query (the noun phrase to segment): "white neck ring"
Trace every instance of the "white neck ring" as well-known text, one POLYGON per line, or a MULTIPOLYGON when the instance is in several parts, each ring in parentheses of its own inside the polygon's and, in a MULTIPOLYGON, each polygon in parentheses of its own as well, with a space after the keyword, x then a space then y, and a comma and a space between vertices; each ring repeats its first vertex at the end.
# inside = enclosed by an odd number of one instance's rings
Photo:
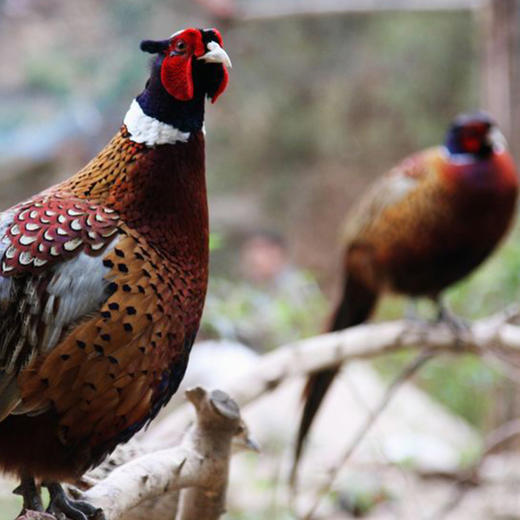
POLYGON ((183 132, 173 126, 160 121, 144 113, 136 99, 134 99, 123 121, 130 135, 130 139, 137 143, 142 143, 150 147, 163 144, 173 144, 177 142, 187 142, 190 136, 190 132, 183 132))

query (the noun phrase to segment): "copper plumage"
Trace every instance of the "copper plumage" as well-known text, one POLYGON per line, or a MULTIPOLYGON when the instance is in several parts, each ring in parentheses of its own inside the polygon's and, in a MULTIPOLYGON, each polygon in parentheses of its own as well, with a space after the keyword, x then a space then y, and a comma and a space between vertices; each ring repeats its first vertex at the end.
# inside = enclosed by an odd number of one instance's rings
MULTIPOLYGON (((411 296, 426 296, 438 301, 439 294, 447 287, 464 277, 488 257, 505 234, 513 218, 517 198, 518 182, 516 168, 511 157, 505 148, 505 141, 492 121, 485 113, 462 114, 455 119, 448 132, 444 146, 428 149, 407 158, 375 183, 352 209, 347 217, 343 235, 344 253, 342 294, 328 327, 329 332, 360 324, 368 319, 381 294, 388 291, 411 296)), ((321 403, 339 368, 333 367, 313 374, 308 380, 305 391, 305 402, 296 444, 293 480, 305 439, 321 403)))
MULTIPOLYGON (((34 479, 47 485, 56 504, 64 504, 56 481, 75 479, 149 422, 176 390, 184 374, 202 312, 208 277, 208 217, 205 176, 203 117, 205 97, 214 98, 226 87, 228 58, 221 46, 223 41, 216 30, 187 29, 158 44, 150 78, 144 90, 133 103, 119 132, 91 162, 74 176, 1 214, 0 319, 0 468, 21 477, 25 505, 40 505, 32 492, 34 479), (176 86, 164 85, 160 75, 166 60, 171 69, 166 79, 176 86), (182 90, 179 100, 174 94, 182 90)), ((85 519, 93 510, 68 501, 60 511, 73 518, 85 519)))

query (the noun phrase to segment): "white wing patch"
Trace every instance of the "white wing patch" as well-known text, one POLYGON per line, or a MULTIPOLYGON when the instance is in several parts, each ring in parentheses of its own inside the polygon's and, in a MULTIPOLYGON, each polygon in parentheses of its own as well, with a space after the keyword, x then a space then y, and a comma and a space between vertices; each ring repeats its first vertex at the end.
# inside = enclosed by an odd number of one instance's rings
MULTIPOLYGON (((48 298, 42 313, 42 321, 46 324, 44 337, 41 342, 42 350, 47 351, 53 348, 58 342, 65 327, 69 326, 82 317, 99 309, 106 298, 106 288, 109 283, 105 276, 110 272, 110 268, 103 265, 102 257, 94 257, 82 252, 71 260, 58 264, 54 270, 54 274, 47 288, 48 298)), ((114 248, 119 239, 115 239, 107 248, 105 254, 114 248)))
MULTIPOLYGON (((23 296, 18 306, 21 322, 19 327, 4 327, 4 345, 13 345, 4 355, 3 363, 0 369, 0 421, 8 414, 20 414, 37 415, 46 411, 48 407, 35 409, 26 407, 21 401, 16 381, 17 373, 16 366, 27 366, 37 356, 54 348, 68 329, 84 317, 98 310, 107 297, 107 285, 111 282, 106 277, 111 269, 103 264, 103 256, 90 256, 82 251, 76 257, 62 262, 50 268, 52 274, 43 297, 41 287, 45 277, 45 273, 29 276, 23 283, 23 296), (30 346, 29 354, 22 354, 26 350, 26 345, 30 346), (24 355, 24 359, 19 359, 20 355, 24 355)), ((21 283, 17 278, 0 278, 0 291, 5 283, 21 283)), ((115 247, 120 238, 116 238, 107 246, 106 253, 115 247)), ((11 294, 9 301, 12 305, 15 294, 11 294)))

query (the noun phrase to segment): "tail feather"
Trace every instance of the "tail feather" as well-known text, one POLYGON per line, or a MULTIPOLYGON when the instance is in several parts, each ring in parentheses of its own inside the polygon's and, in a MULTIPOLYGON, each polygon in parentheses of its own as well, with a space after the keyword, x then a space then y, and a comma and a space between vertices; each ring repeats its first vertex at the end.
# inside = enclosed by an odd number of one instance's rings
MULTIPOLYGON (((368 319, 377 301, 377 293, 352 276, 347 276, 345 282, 342 298, 332 317, 331 322, 328 328, 329 332, 338 331, 362 323, 368 319)), ((311 374, 305 386, 303 394, 304 404, 297 437, 290 480, 293 486, 296 480, 298 464, 302 454, 304 443, 320 406, 340 367, 334 366, 311 374)))

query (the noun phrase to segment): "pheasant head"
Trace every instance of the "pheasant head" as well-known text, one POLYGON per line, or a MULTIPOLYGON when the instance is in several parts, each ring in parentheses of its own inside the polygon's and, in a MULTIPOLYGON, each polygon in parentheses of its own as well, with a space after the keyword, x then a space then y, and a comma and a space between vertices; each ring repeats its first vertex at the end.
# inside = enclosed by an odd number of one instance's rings
POLYGON ((168 39, 159 41, 147 40, 141 42, 141 50, 156 55, 152 62, 150 75, 144 89, 134 101, 124 121, 134 140, 152 146, 186 140, 191 133, 202 129, 204 114, 204 102, 207 97, 214 103, 229 83, 227 68, 231 68, 231 62, 223 46, 222 37, 216 29, 201 29, 189 28, 175 33, 168 39))
POLYGON ((495 122, 490 116, 483 112, 475 112, 461 114, 454 119, 446 135, 445 145, 450 154, 455 155, 462 155, 471 157, 475 159, 485 159, 491 156, 495 152, 500 152, 504 150, 506 146, 506 142, 504 137, 498 128, 495 122))

